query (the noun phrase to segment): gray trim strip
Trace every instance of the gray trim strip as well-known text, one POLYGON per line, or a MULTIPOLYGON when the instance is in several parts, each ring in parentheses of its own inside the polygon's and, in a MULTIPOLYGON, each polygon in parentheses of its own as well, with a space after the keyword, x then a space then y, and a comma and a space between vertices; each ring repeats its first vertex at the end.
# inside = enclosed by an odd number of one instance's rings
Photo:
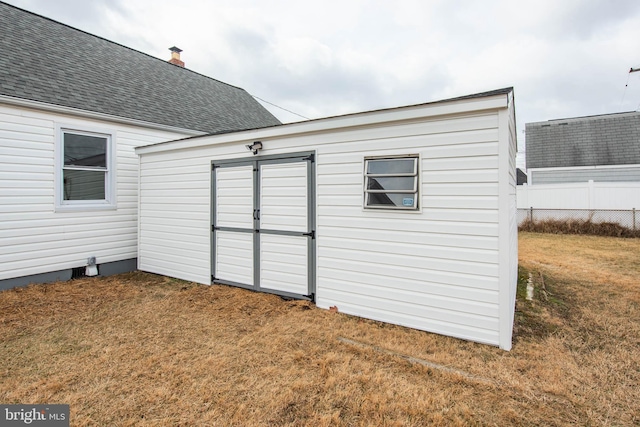
POLYGON ((252 157, 233 159, 215 160, 211 161, 212 167, 225 167, 238 166, 244 164, 251 164, 256 162, 271 163, 285 163, 305 160, 310 157, 312 161, 315 156, 315 151, 306 151, 304 152, 299 152, 286 154, 270 155, 259 155, 252 157))
MULTIPOLYGON (((30 284, 40 284, 71 280, 72 276, 72 269, 61 270, 38 274, 0 280, 0 291, 29 285, 30 284)), ((133 258, 106 263, 98 264, 99 276, 107 276, 135 271, 137 270, 137 258, 133 258)), ((83 268, 85 266, 78 266, 83 268)))
POLYGON ((281 235, 288 236, 305 236, 310 235, 310 232, 294 231, 281 230, 259 229, 259 234, 281 235))
POLYGON ((288 292, 284 291, 274 290, 266 288, 260 288, 260 292, 272 294, 287 298, 301 300, 314 301, 315 297, 315 294, 303 295, 288 292))
POLYGON ((215 272, 216 248, 215 221, 215 215, 217 207, 216 199, 217 201, 216 184, 216 167, 212 161, 211 166, 211 176, 210 187, 211 191, 210 210, 210 223, 211 227, 210 234, 210 265, 211 283, 213 283, 216 271, 215 272))
POLYGON ((99 276, 107 276, 124 273, 135 271, 137 270, 138 261, 137 258, 130 259, 119 261, 100 264, 98 265, 99 271, 99 276))
POLYGON ((250 233, 254 233, 255 231, 254 229, 242 228, 230 227, 226 227, 222 226, 224 227, 213 227, 214 232, 215 231, 224 231, 233 232, 250 233))
POLYGON ((312 153, 308 159, 307 189, 308 209, 308 231, 312 232, 308 242, 308 280, 311 298, 315 303, 316 285, 316 168, 315 153, 312 153))
MULTIPOLYGON (((144 127, 153 129, 187 134, 193 136, 204 136, 209 134, 206 132, 160 124, 103 113, 96 112, 70 107, 57 105, 39 101, 30 100, 4 95, 0 95, 0 102, 21 107, 41 110, 61 114, 68 114, 86 118, 95 119, 124 124, 144 127)), ((135 147, 136 150, 143 147, 135 147)))
POLYGON ((284 291, 279 291, 266 288, 261 288, 257 290, 252 286, 248 286, 248 285, 237 282, 218 279, 214 279, 212 284, 237 287, 256 292, 268 293, 271 294, 286 298, 301 300, 313 301, 315 296, 314 294, 306 295, 302 295, 288 292, 284 291))
POLYGON ((256 291, 260 290, 261 277, 260 276, 260 253, 261 243, 259 231, 260 227, 260 206, 259 202, 260 198, 260 160, 256 158, 253 164, 253 220, 254 218, 253 226, 255 232, 253 238, 253 267, 254 279, 253 286, 256 291))
POLYGON ((221 279, 215 278, 214 276, 213 281, 213 283, 216 284, 238 287, 250 290, 256 291, 257 290, 253 287, 255 286, 245 284, 238 282, 221 279))
POLYGON ((0 291, 29 285, 30 284, 39 284, 70 280, 72 276, 72 269, 68 269, 66 270, 62 270, 51 272, 38 274, 6 279, 0 281, 0 291))

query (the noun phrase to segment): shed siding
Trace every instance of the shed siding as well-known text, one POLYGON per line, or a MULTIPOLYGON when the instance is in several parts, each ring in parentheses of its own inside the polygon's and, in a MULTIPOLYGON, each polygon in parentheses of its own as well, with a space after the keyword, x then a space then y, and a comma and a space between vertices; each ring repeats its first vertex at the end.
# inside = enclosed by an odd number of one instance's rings
MULTIPOLYGON (((510 286, 505 297, 501 280, 510 280, 517 259, 505 252, 512 250, 517 237, 506 212, 513 204, 515 221, 515 129, 507 129, 512 111, 489 111, 399 122, 383 126, 369 126, 262 139, 266 156, 316 149, 317 281, 316 304, 324 309, 335 305, 342 312, 500 346, 502 317, 508 310, 499 310, 500 303, 511 298, 510 286), (363 210, 363 182, 364 156, 420 154, 421 208, 419 212, 363 210), (501 192, 514 197, 501 203, 501 192), (509 265, 501 269, 502 256, 509 265), (499 175, 506 172, 510 175, 501 181, 499 175), (508 222, 500 226, 501 215, 508 222), (513 234, 501 237, 501 231, 513 234), (501 156, 513 156, 502 161, 501 156)), ((200 143, 190 148, 143 152, 141 158, 140 269, 207 284, 211 281, 210 225, 211 160, 253 158, 244 146, 253 140, 225 143, 224 136, 212 136, 210 145, 200 143)))
POLYGON ((363 133, 362 137, 342 144, 318 147, 317 173, 318 245, 318 276, 317 305, 324 308, 335 306, 342 312, 493 344, 498 344, 498 259, 498 183, 496 171, 498 167, 498 114, 485 114, 426 123, 422 126, 393 126, 394 134, 380 139, 376 128, 363 133), (421 212, 404 212, 362 210, 364 156, 407 154, 420 154, 421 194, 421 212))
POLYGON ((174 139, 185 135, 163 131, 157 131, 78 118, 17 107, 0 106, 0 280, 85 266, 88 256, 96 256, 99 264, 137 257, 137 224, 138 160, 133 148, 141 145, 174 139), (54 170, 55 166, 55 127, 59 123, 75 125, 79 128, 107 128, 113 131, 117 146, 117 209, 64 212, 55 212, 54 170))
POLYGON ((200 161, 193 157, 193 151, 184 153, 165 153, 155 156, 143 156, 140 160, 141 164, 140 181, 141 188, 140 203, 140 222, 139 226, 140 240, 138 251, 139 269, 201 283, 210 283, 210 226, 211 168, 210 161, 204 158, 200 161))

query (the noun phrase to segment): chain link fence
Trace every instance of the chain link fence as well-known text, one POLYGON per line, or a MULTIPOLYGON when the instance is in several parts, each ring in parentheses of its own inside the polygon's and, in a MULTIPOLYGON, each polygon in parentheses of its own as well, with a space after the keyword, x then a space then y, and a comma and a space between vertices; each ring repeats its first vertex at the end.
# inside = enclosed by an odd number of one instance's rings
POLYGON ((547 209, 530 208, 526 209, 517 209, 517 216, 518 225, 521 226, 526 222, 533 223, 538 223, 548 221, 586 221, 596 224, 606 223, 611 224, 616 224, 635 233, 640 231, 640 212, 635 211, 637 209, 625 210, 579 209, 547 209))

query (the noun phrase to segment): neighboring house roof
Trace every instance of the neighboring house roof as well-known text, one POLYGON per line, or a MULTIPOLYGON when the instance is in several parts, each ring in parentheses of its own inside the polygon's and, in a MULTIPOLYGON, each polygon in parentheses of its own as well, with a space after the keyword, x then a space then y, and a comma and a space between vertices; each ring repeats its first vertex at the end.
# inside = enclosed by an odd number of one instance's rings
POLYGON ((538 168, 640 164, 640 112, 628 112, 622 113, 554 120, 526 124, 526 163, 528 169, 538 168))
POLYGON ((0 95, 78 109, 131 119, 210 133, 216 133, 278 125, 279 121, 243 89, 224 83, 143 53, 10 5, 0 2, 0 78, 0 95))

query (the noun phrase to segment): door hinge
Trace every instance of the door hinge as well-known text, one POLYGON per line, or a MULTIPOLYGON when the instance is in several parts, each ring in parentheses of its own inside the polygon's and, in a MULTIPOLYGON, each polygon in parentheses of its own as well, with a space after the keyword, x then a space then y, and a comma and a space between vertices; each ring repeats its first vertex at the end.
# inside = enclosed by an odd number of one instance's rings
POLYGON ((308 295, 302 295, 303 297, 308 298, 313 302, 315 302, 315 293, 312 293, 308 295))
POLYGON ((312 231, 307 233, 303 233, 303 236, 308 236, 312 238, 313 239, 315 239, 315 230, 312 231))
POLYGON ((313 162, 314 160, 314 154, 311 154, 305 158, 303 158, 303 160, 308 161, 309 161, 313 162))

